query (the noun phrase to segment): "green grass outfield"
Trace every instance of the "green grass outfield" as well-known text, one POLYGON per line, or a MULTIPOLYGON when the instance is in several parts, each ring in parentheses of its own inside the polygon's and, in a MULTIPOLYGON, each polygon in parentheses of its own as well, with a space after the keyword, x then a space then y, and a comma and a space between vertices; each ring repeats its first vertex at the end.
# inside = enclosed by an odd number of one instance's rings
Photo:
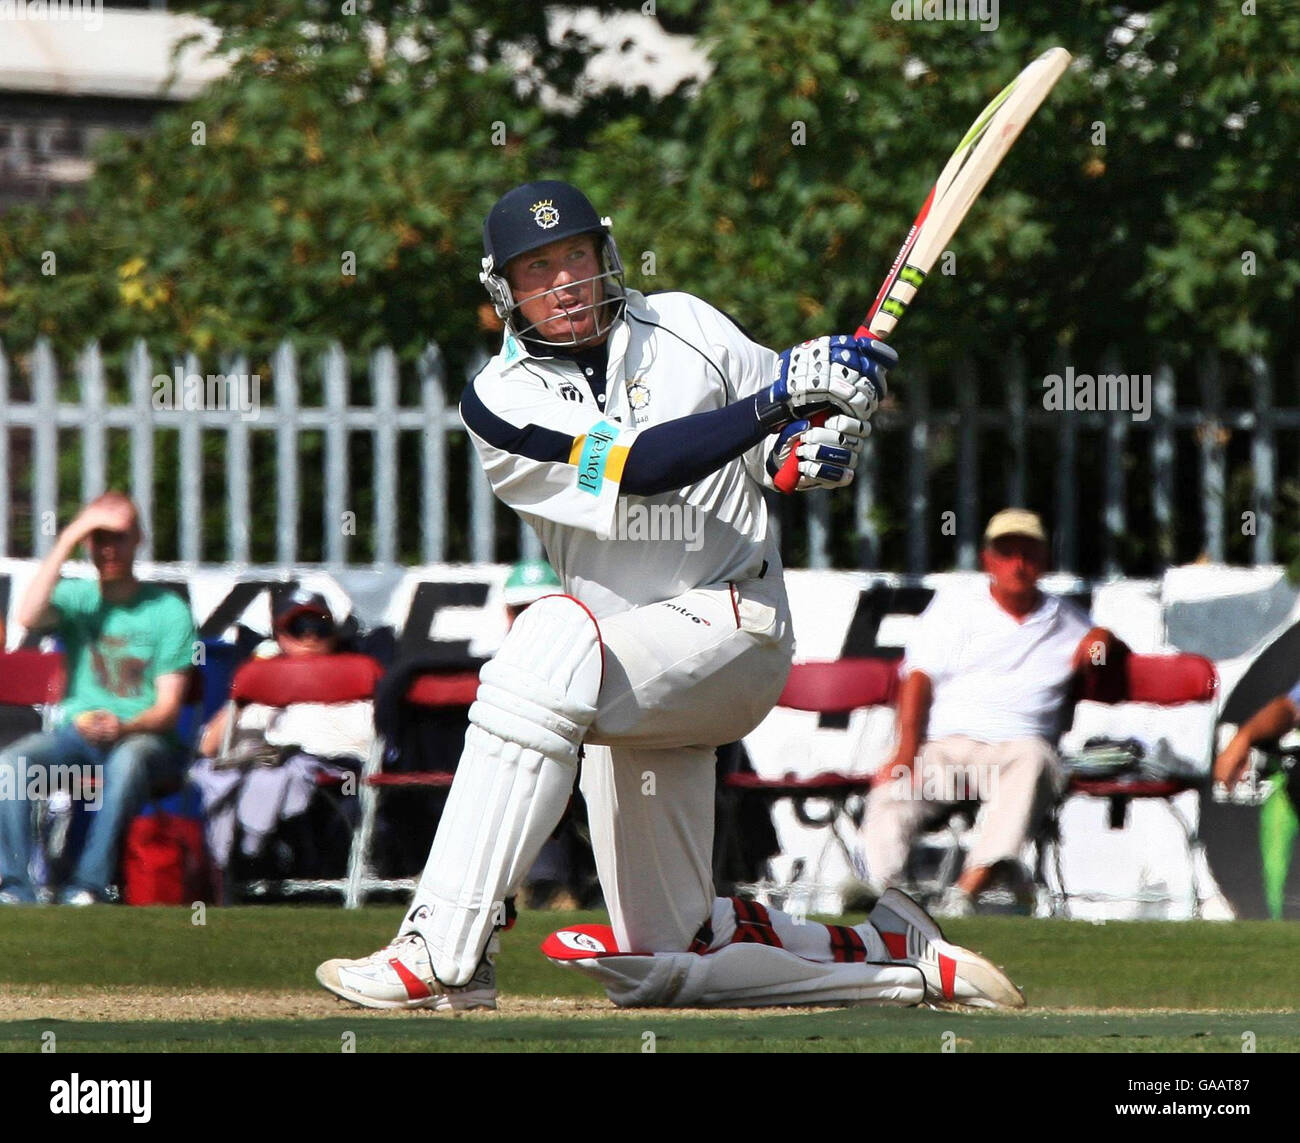
POLYGON ((643 1051, 652 1031, 656 1051, 935 1052, 947 1037, 959 1052, 1241 1052, 1243 1033, 1253 1033, 1258 1052, 1300 1052, 1300 925, 1288 923, 1085 923, 998 917, 954 921, 944 927, 947 935, 1004 965, 1030 1001, 1026 1012, 992 1013, 912 1009, 712 1012, 620 1011, 605 1006, 601 991, 579 973, 550 965, 536 949, 546 932, 577 920, 601 920, 600 914, 524 913, 506 941, 499 972, 503 1011, 453 1017, 429 1013, 375 1013, 343 1006, 314 985, 313 967, 326 957, 365 955, 391 938, 402 910, 383 906, 349 913, 333 907, 208 908, 204 925, 194 925, 190 909, 0 908, 0 1052, 36 1052, 44 1032, 55 1031, 59 1051, 339 1051, 344 1034, 356 1035, 356 1051, 643 1051))

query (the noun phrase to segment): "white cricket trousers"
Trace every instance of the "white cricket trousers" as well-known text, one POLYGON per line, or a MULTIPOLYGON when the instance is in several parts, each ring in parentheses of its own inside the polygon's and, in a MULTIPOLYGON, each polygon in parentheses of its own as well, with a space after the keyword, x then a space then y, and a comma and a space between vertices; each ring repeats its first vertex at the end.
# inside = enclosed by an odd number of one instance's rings
POLYGON ((596 719, 585 739, 580 785, 586 801, 595 861, 618 947, 639 952, 685 951, 713 909, 712 851, 714 838, 716 747, 740 739, 754 729, 774 705, 788 676, 793 652, 793 631, 781 572, 773 568, 765 578, 698 588, 667 601, 638 607, 599 621, 606 663, 596 719))
POLYGON ((990 744, 963 736, 950 736, 925 743, 912 774, 873 788, 867 799, 863 835, 868 877, 882 887, 901 884, 911 844, 917 832, 941 807, 978 798, 981 802, 976 835, 965 862, 966 869, 985 868, 1004 860, 1018 860, 1026 839, 1052 798, 1062 792, 1066 778, 1055 750, 1042 738, 1028 738, 990 744))

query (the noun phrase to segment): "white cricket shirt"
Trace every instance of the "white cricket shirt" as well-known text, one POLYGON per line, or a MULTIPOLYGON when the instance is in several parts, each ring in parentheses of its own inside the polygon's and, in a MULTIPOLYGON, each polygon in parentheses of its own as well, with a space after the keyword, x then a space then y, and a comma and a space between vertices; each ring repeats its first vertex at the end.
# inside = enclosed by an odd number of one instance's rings
POLYGON ((987 578, 941 588, 919 618, 906 648, 902 674, 920 669, 933 683, 933 697, 926 735, 930 740, 959 734, 989 743, 1036 736, 1056 741, 1062 704, 1067 695, 1074 652, 1092 625, 1086 615, 1070 602, 1045 594, 1039 607, 1019 622, 992 599, 987 578))
POLYGON ((472 381, 461 401, 461 414, 496 495, 533 526, 565 588, 601 616, 673 597, 706 584, 757 577, 766 560, 771 574, 780 575, 779 557, 769 530, 764 500, 766 440, 698 482, 677 491, 646 497, 620 495, 619 485, 628 449, 644 428, 727 405, 770 385, 778 355, 750 340, 724 313, 684 292, 645 296, 629 289, 626 310, 609 335, 605 405, 599 405, 579 362, 565 357, 535 357, 515 338, 507 334, 502 349, 472 381))

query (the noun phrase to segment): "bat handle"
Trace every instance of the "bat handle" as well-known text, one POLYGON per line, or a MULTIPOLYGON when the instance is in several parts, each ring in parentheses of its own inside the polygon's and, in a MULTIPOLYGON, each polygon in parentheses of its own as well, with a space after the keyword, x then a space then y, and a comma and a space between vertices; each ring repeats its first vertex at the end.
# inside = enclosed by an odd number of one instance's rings
MULTIPOLYGON (((785 494, 794 492, 799 479, 797 449, 797 445, 791 451, 775 477, 773 483, 777 490, 785 494)), ((875 339, 876 335, 864 323, 854 332, 857 339, 875 339)), ((811 428, 823 425, 829 414, 819 413, 809 418, 811 428)))
MULTIPOLYGON (((798 444, 797 439, 781 467, 773 479, 774 486, 779 491, 785 494, 791 494, 795 489, 799 478, 797 448, 798 444)), ((821 412, 807 418, 811 427, 821 426, 827 418, 827 413, 821 412)))

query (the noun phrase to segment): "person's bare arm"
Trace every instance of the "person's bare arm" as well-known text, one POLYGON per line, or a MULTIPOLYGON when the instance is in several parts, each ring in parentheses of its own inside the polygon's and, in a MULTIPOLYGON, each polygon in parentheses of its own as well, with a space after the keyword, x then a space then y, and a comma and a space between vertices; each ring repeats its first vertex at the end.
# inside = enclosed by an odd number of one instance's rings
POLYGON ((902 682, 899 694, 896 719, 898 742, 893 755, 874 775, 874 780, 880 784, 900 776, 899 766, 910 770, 925 738, 933 691, 931 678, 922 671, 912 670, 902 682))
POLYGON ((51 550, 42 561, 20 600, 16 618, 28 630, 43 631, 54 627, 58 620, 57 612, 50 606, 50 600, 58 582, 61 567, 74 553, 77 546, 97 529, 124 531, 133 526, 134 520, 129 507, 111 503, 87 506, 60 532, 51 550))
POLYGON ((99 741, 106 743, 115 742, 128 735, 145 733, 162 734, 174 728, 179 717, 188 681, 185 672, 175 672, 159 676, 155 681, 156 697, 153 705, 131 719, 124 722, 107 712, 101 712, 99 741))
POLYGON ((42 561, 19 602, 16 617, 19 623, 28 630, 39 631, 49 630, 57 624, 57 612, 50 605, 50 599, 59 580, 62 564, 70 557, 83 536, 76 533, 71 525, 60 534, 51 550, 42 561))
POLYGON ((1213 777, 1232 789, 1239 780, 1248 763, 1250 749, 1257 744, 1280 737, 1300 722, 1300 711, 1288 696, 1284 695, 1270 701, 1245 723, 1240 728, 1214 762, 1213 777))
POLYGON ((208 723, 202 733, 199 746, 199 753, 205 757, 215 757, 221 748, 228 716, 229 705, 223 705, 208 723))

